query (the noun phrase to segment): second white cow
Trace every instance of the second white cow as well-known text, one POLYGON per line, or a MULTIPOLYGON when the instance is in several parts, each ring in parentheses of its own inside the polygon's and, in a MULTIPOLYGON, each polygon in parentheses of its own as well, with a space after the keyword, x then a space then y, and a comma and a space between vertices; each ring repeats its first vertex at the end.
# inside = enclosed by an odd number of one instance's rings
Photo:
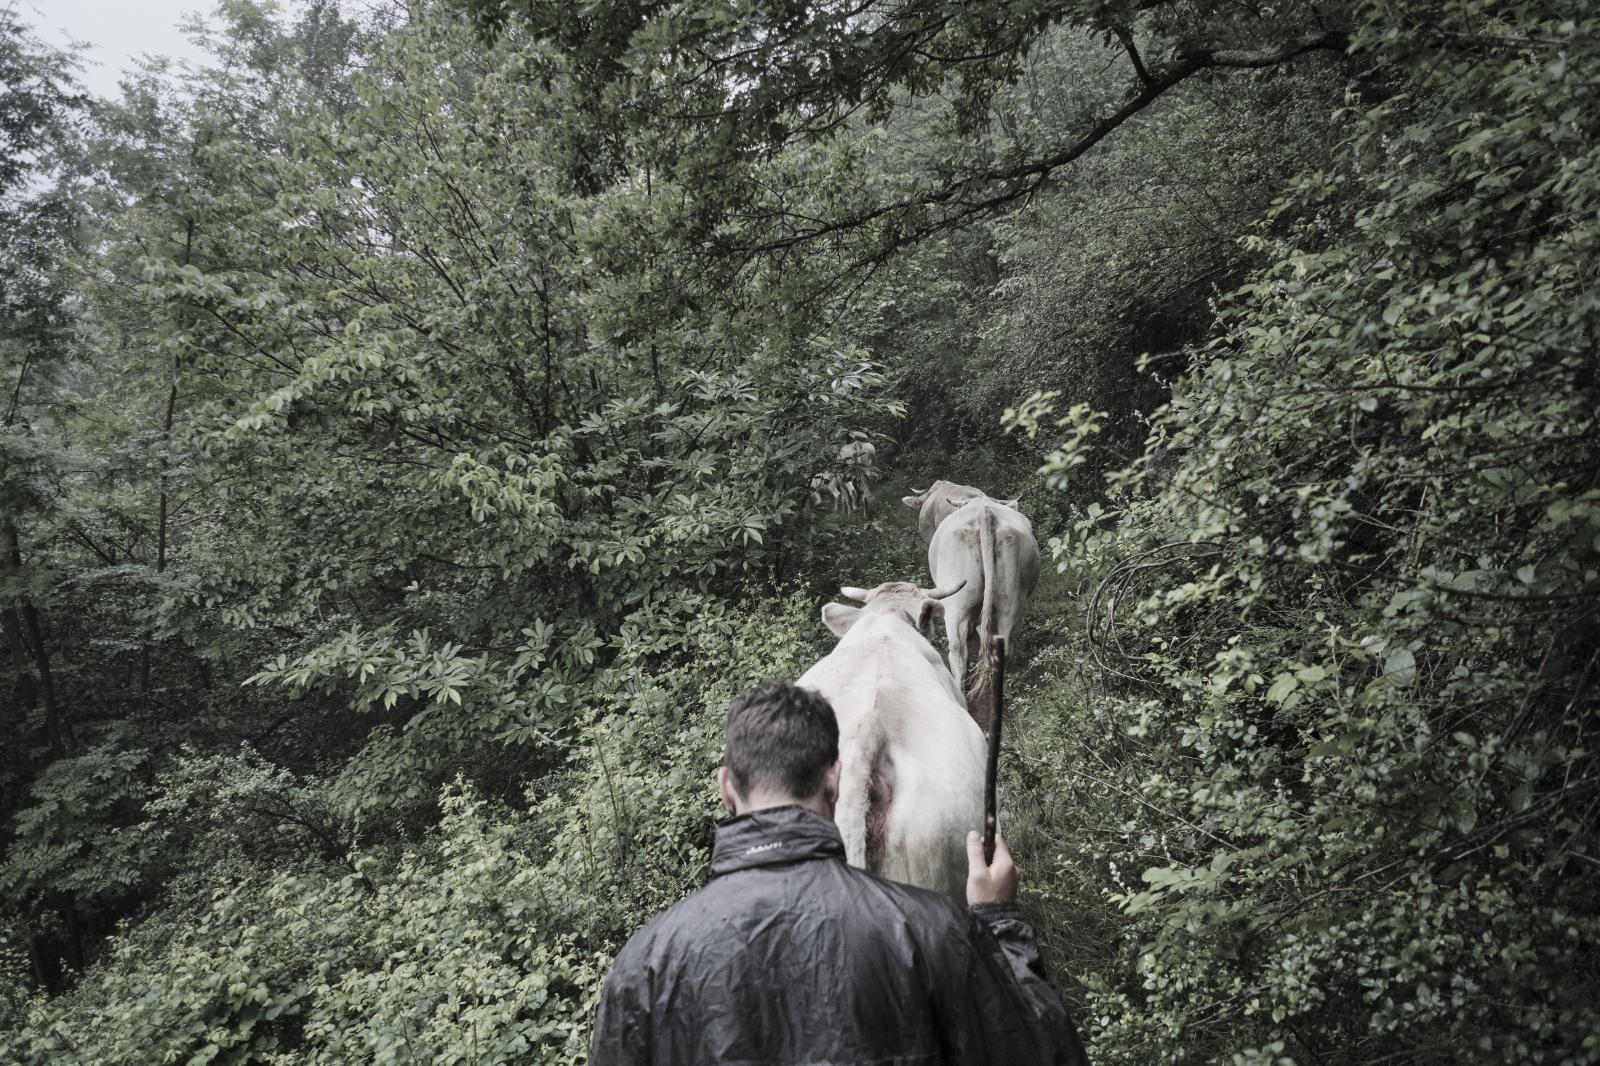
MULTIPOLYGON (((957 684, 961 684, 970 658, 987 661, 996 635, 1009 641, 1018 628, 1040 572, 1040 554, 1029 520, 1010 505, 981 496, 962 501, 952 500, 951 513, 938 525, 929 547, 929 568, 935 583, 947 587, 960 584, 960 592, 943 601, 950 671, 957 684)), ((967 692, 966 701, 976 721, 986 732, 990 716, 988 683, 982 681, 967 692)))
MULTIPOLYGON (((902 497, 902 502, 907 506, 919 510, 919 533, 924 543, 931 543, 938 526, 960 506, 973 499, 992 499, 980 489, 945 480, 937 480, 926 489, 914 490, 912 494, 902 497)), ((1008 507, 1017 508, 1018 499, 994 501, 1008 507)))
POLYGON ((871 590, 843 587, 842 595, 865 602, 860 608, 830 602, 822 608, 822 619, 840 638, 834 649, 796 682, 827 697, 836 712, 840 735, 840 790, 835 815, 850 863, 897 881, 948 893, 958 901, 964 899, 967 831, 982 828, 985 744, 982 732, 966 712, 959 689, 926 634, 942 598, 960 589, 923 590, 909 583, 891 582, 871 590))

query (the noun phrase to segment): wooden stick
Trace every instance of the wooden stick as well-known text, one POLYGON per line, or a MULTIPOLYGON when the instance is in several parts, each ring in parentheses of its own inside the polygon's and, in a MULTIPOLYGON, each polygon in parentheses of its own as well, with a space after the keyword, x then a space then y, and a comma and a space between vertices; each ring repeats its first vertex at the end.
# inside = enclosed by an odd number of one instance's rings
POLYGON ((985 782, 985 810, 983 844, 985 861, 992 864, 997 832, 997 774, 1003 715, 1003 692, 1006 652, 1006 639, 997 635, 993 638, 989 664, 991 675, 991 719, 988 737, 985 782))

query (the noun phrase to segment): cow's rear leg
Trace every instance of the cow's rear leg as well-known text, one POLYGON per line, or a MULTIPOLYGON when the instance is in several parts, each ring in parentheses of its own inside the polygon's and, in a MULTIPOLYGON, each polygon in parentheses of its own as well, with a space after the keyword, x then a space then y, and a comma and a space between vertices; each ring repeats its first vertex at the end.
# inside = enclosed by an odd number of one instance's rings
POLYGON ((970 715, 987 735, 991 724, 992 678, 983 649, 986 637, 980 626, 974 628, 968 648, 969 660, 975 662, 975 672, 969 684, 962 686, 970 715))
POLYGON ((946 616, 948 634, 948 654, 950 671, 958 689, 962 688, 963 680, 973 644, 976 638, 969 612, 960 612, 952 619, 948 612, 946 616))

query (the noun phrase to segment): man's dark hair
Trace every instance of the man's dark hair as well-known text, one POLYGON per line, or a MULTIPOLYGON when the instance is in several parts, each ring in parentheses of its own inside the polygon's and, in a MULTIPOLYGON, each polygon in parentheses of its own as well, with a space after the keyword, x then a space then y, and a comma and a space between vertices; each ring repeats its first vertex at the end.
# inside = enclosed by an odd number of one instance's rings
POLYGON ((811 797, 820 788, 825 770, 838 759, 838 726, 832 707, 821 694, 784 682, 766 681, 744 693, 733 701, 727 716, 724 760, 738 794, 748 796, 754 787, 782 789, 797 798, 811 797))

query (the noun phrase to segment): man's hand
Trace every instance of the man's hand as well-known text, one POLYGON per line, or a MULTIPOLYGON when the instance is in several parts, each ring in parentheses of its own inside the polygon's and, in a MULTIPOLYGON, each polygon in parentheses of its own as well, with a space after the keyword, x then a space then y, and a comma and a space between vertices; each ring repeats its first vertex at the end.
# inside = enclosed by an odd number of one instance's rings
POLYGON ((1016 899, 1021 874, 998 830, 996 836, 993 864, 984 861, 982 835, 974 830, 967 835, 969 870, 966 889, 967 904, 1012 901, 1016 899))

